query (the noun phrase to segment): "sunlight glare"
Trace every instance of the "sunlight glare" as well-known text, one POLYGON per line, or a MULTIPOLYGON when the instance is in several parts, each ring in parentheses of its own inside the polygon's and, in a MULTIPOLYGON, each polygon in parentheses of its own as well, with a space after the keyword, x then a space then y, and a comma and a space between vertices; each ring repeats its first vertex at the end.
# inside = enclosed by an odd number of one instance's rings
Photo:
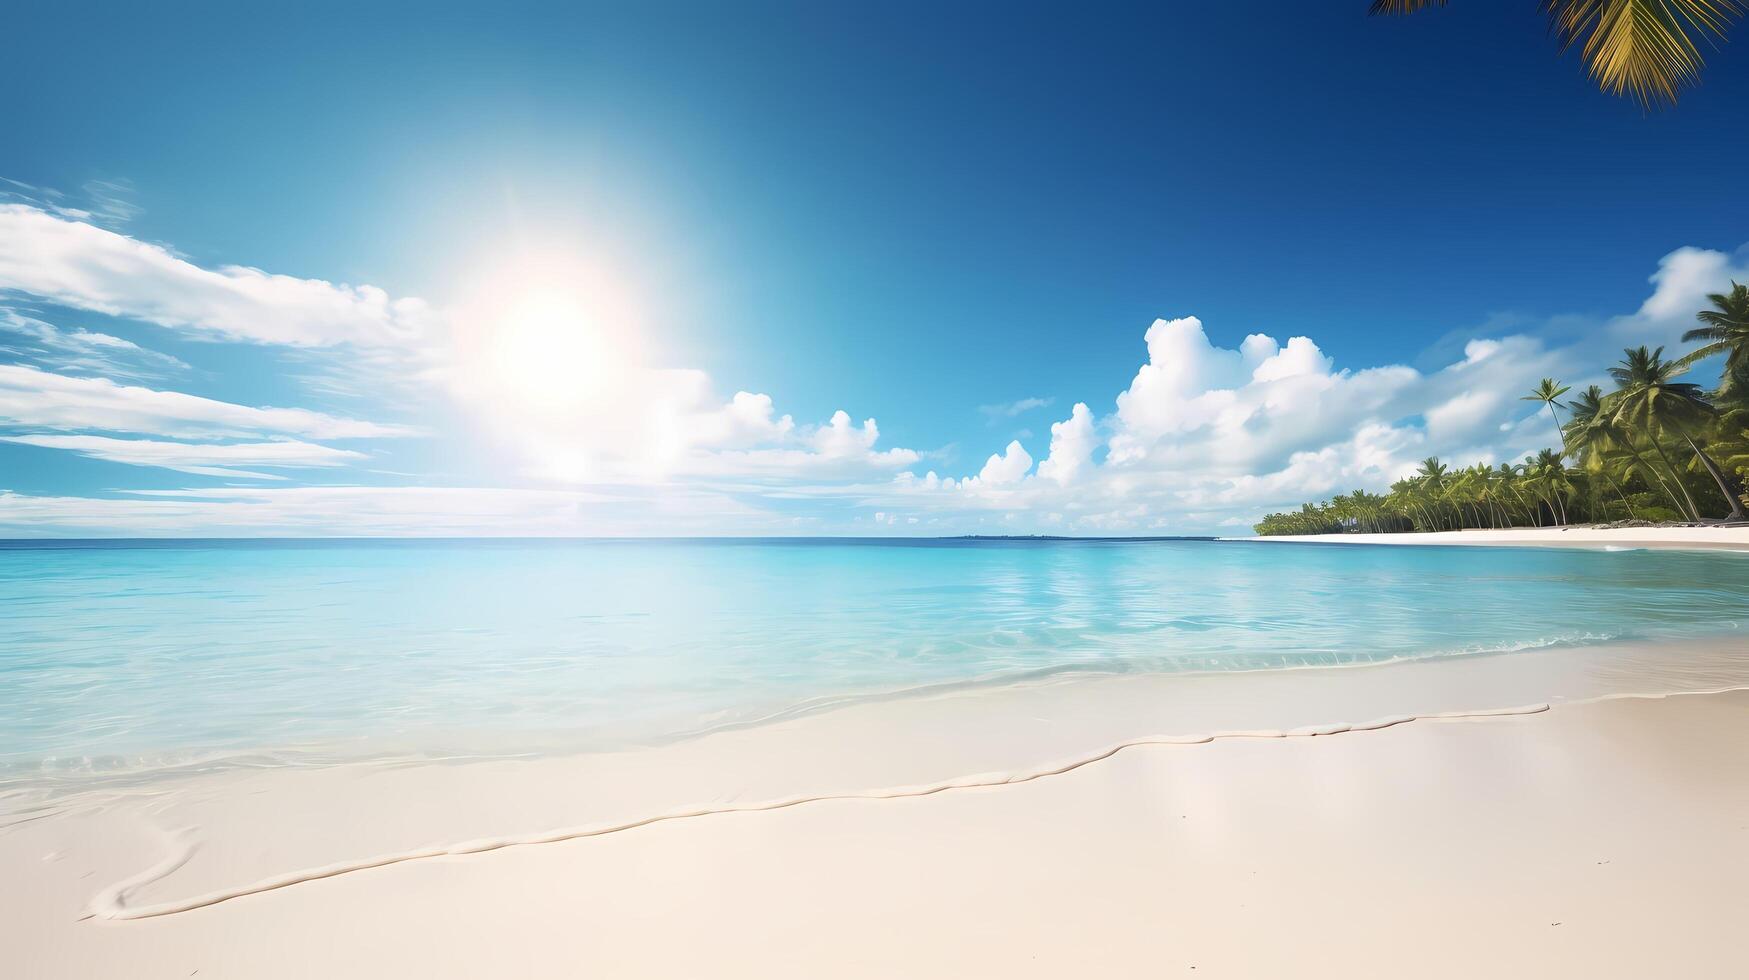
POLYGON ((639 322, 623 291, 591 270, 586 263, 555 256, 523 259, 477 288, 459 337, 461 382, 491 415, 514 425, 574 424, 578 416, 608 411, 643 370, 639 322))
POLYGON ((488 352, 487 369, 494 375, 501 392, 536 407, 557 409, 581 407, 611 374, 616 354, 604 330, 577 297, 552 288, 535 288, 513 301, 494 328, 488 352))

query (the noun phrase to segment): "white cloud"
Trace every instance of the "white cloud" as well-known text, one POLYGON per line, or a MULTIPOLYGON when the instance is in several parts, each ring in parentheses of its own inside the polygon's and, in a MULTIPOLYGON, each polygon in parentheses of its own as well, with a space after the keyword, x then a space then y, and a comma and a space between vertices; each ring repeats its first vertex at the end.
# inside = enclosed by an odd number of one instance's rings
POLYGON ((139 216, 143 209, 134 201, 135 188, 132 181, 124 178, 87 180, 81 187, 93 220, 111 225, 124 224, 139 216))
MULTIPOLYGON (((698 440, 686 454, 668 461, 663 474, 670 477, 701 476, 790 479, 854 479, 896 471, 919 462, 921 455, 907 448, 875 449, 879 434, 874 418, 855 426, 846 412, 840 410, 823 426, 796 427, 786 415, 775 423, 749 427, 758 434, 758 448, 717 448, 723 444, 704 441, 713 431, 708 427, 692 434, 698 440)), ((735 397, 757 399, 769 421, 769 396, 748 396, 744 391, 735 397)))
POLYGON ((361 535, 376 536, 516 535, 594 535, 708 533, 730 527, 758 533, 794 533, 797 524, 788 516, 759 511, 721 494, 668 490, 652 493, 457 487, 335 487, 218 488, 199 490, 139 491, 108 497, 38 496, 0 490, 0 528, 11 534, 50 534, 157 536, 361 535))
POLYGON ((1359 487, 1380 489, 1410 472, 1422 455, 1440 455, 1455 463, 1512 459, 1559 439, 1538 405, 1518 400, 1542 376, 1577 378, 1589 349, 1549 349, 1534 337, 1520 335, 1473 340, 1460 359, 1429 375, 1399 364, 1353 371, 1338 368, 1310 337, 1292 337, 1284 344, 1255 333, 1230 350, 1211 344, 1199 319, 1157 320, 1145 334, 1148 358, 1103 420, 1079 402, 1068 419, 1053 425, 1051 451, 1034 475, 1025 476, 1031 461, 1017 442, 990 458, 980 475, 957 481, 907 473, 884 487, 865 487, 863 500, 953 515, 1001 510, 1005 523, 1083 533, 1201 531, 1247 524, 1263 512, 1359 487), (1107 433, 1104 460, 1095 461, 1101 431, 1107 433))
POLYGON ((852 458, 868 453, 878 438, 878 428, 874 419, 866 419, 859 428, 853 424, 847 412, 838 409, 826 425, 817 429, 808 438, 815 451, 828 458, 852 458))
POLYGON ((739 391, 730 401, 713 412, 700 413, 691 420, 690 427, 693 438, 702 445, 721 448, 736 448, 783 440, 795 430, 795 424, 790 415, 776 416, 772 398, 768 394, 739 391))
POLYGON ((1633 315, 1615 318, 1609 325, 1609 334, 1623 345, 1673 346, 1679 344, 1682 333, 1697 326, 1694 313, 1709 306, 1705 297, 1711 293, 1728 292, 1732 281, 1749 282, 1749 249, 1741 249, 1733 256, 1719 251, 1692 247, 1681 247, 1664 256, 1649 280, 1654 286, 1653 292, 1633 315))
POLYGON ((840 478, 849 479, 890 472, 917 463, 921 455, 907 448, 878 449, 879 427, 872 417, 856 424, 846 411, 837 411, 822 425, 799 424, 788 414, 779 415, 769 394, 739 391, 726 401, 714 394, 710 377, 700 370, 622 366, 613 376, 550 410, 524 404, 499 413, 480 392, 463 387, 464 398, 481 407, 481 414, 528 462, 526 473, 539 479, 574 485, 623 481, 655 483, 686 479, 740 477, 763 480, 840 478))
POLYGON ((1038 466, 1038 476, 1066 487, 1092 468, 1092 456, 1097 444, 1092 414, 1084 402, 1074 405, 1069 419, 1052 424, 1048 457, 1038 466))
MULTIPOLYGON (((0 293, 30 296, 38 301, 135 319, 213 339, 310 348, 351 346, 346 363, 318 370, 318 376, 357 389, 367 377, 373 391, 414 378, 442 382, 528 460, 526 474, 569 483, 628 480, 659 481, 694 476, 854 476, 912 466, 920 457, 913 449, 875 449, 879 431, 873 418, 856 425, 844 411, 810 427, 776 412, 770 395, 741 391, 724 403, 713 398, 710 378, 700 370, 645 367, 632 349, 601 345, 572 330, 533 334, 476 309, 459 333, 449 331, 445 314, 416 299, 392 299, 378 287, 338 285, 240 267, 202 268, 161 248, 77 219, 86 212, 46 211, 39 192, 30 204, 0 204, 0 293), (508 342, 570 340, 563 350, 528 349, 508 342)), ((281 432, 321 439, 404 434, 404 429, 342 419, 301 409, 250 409, 192 396, 54 375, 0 374, 0 423, 61 430, 129 431, 182 437, 281 432)), ((74 335, 37 320, 26 325, 38 343, 94 348, 120 339, 85 333, 74 335)), ((127 377, 90 358, 64 367, 127 377)))
POLYGON ((206 270, 172 254, 167 249, 23 204, 0 204, 0 293, 24 294, 55 304, 135 319, 216 339, 306 347, 349 344, 367 347, 408 346, 431 332, 431 310, 420 299, 392 299, 379 287, 346 285, 273 274, 237 265, 206 270))
MULTIPOLYGON (((1333 365, 1332 360, 1323 354, 1309 337, 1291 337, 1286 346, 1278 349, 1259 363, 1252 372, 1252 380, 1256 382, 1267 382, 1302 376, 1320 376, 1329 374, 1333 365)), ((1255 339, 1255 334, 1246 341, 1255 339)))
POLYGON ((1386 411, 1395 397, 1419 378, 1413 369, 1395 366, 1355 372, 1335 372, 1332 361, 1307 337, 1293 337, 1284 347, 1264 335, 1248 336, 1238 351, 1213 346, 1196 317, 1155 321, 1145 336, 1149 357, 1125 392, 1119 394, 1109 447, 1111 464, 1151 469, 1201 469, 1239 473, 1280 466, 1291 453, 1327 444, 1334 436, 1386 411))
POLYGON ((246 437, 263 433, 283 433, 321 439, 376 438, 418 434, 409 427, 348 419, 297 408, 254 408, 182 393, 119 384, 103 378, 75 378, 21 365, 0 365, 0 425, 62 431, 126 432, 187 438, 218 437, 246 437))
POLYGON ((93 221, 96 216, 91 209, 78 207, 67 202, 65 194, 57 189, 41 187, 0 175, 0 203, 19 203, 73 220, 82 221, 93 221))
POLYGON ((1003 453, 990 456, 976 477, 961 481, 969 488, 997 488, 1011 486, 1020 482, 1031 468, 1033 460, 1018 440, 1009 442, 1003 453))
POLYGON ((0 307, 0 333, 11 334, 23 340, 0 345, 0 353, 29 360, 56 370, 134 379, 158 377, 168 372, 188 371, 188 366, 175 357, 146 349, 120 337, 78 328, 64 329, 16 309, 0 307))
POLYGON ((368 458, 362 453, 293 440, 258 443, 198 444, 139 439, 125 439, 88 435, 19 435, 0 437, 0 441, 45 448, 67 450, 92 458, 138 466, 159 467, 192 474, 223 477, 279 480, 285 477, 236 468, 246 466, 278 468, 332 467, 368 458))
POLYGON ((1213 420, 1231 399, 1231 389, 1244 378, 1244 360, 1240 352, 1217 349, 1209 343, 1200 320, 1195 317, 1155 321, 1144 335, 1149 357, 1126 390, 1117 397, 1117 415, 1127 437, 1113 443, 1113 451, 1121 459, 1146 454, 1145 444, 1170 433, 1201 427, 1213 420))
POLYGON ((1660 260, 1659 269, 1649 278, 1656 288, 1640 307, 1639 314, 1650 319, 1689 318, 1701 307, 1706 294, 1717 290, 1731 277, 1731 264, 1727 256, 1717 251, 1684 246, 1670 253, 1660 260))

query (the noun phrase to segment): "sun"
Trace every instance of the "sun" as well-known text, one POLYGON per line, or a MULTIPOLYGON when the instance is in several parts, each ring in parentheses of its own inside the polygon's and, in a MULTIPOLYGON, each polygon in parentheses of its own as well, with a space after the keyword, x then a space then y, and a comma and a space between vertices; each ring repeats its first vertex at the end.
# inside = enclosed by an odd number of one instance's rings
POLYGON ((493 388, 502 396, 539 408, 560 409, 583 406, 611 377, 624 358, 608 334, 611 325, 603 323, 581 298, 570 291, 550 286, 534 286, 510 300, 489 331, 481 368, 491 376, 493 388))
POLYGON ((514 250, 492 249, 493 261, 458 283, 450 324, 448 353, 432 367, 448 379, 458 405, 488 452, 501 453, 507 462, 520 457, 530 474, 573 484, 602 476, 610 459, 647 453, 651 444, 649 404, 665 373, 654 366, 659 355, 646 330, 645 309, 633 280, 615 266, 576 249, 514 250))
POLYGON ((580 262, 564 263, 550 258, 522 262, 476 289, 457 328, 458 378, 490 413, 514 424, 561 420, 611 405, 626 386, 635 383, 643 363, 640 323, 621 289, 580 262))

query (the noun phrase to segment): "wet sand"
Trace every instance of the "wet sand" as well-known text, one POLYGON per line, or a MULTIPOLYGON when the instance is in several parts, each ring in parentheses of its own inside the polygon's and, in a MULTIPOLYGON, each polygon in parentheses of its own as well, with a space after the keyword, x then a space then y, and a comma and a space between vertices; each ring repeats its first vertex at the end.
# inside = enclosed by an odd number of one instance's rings
POLYGON ((1553 651, 1394 666, 1213 675, 1084 678, 869 704, 634 752, 505 761, 226 770, 11 802, 0 837, 0 939, 16 975, 33 977, 548 976, 1325 976, 1567 976, 1722 975, 1743 956, 1733 936, 1749 905, 1749 692, 1719 689, 1749 683, 1749 645, 1733 639, 1690 650, 1553 651))

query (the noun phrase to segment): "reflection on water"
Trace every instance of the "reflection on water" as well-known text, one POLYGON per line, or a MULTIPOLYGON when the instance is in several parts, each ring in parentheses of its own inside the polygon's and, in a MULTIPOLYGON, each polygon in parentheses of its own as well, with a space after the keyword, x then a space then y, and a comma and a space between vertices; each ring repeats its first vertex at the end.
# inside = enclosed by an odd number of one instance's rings
POLYGON ((932 685, 1064 671, 1246 670, 1357 663, 1623 640, 1699 637, 1742 630, 1749 617, 1749 557, 1730 554, 1458 548, 1387 548, 1199 542, 502 541, 496 542, 203 542, 154 547, 0 548, 0 778, 157 765, 179 759, 294 749, 363 757, 387 745, 454 752, 562 739, 578 748, 650 739, 761 717, 817 701, 932 685))

